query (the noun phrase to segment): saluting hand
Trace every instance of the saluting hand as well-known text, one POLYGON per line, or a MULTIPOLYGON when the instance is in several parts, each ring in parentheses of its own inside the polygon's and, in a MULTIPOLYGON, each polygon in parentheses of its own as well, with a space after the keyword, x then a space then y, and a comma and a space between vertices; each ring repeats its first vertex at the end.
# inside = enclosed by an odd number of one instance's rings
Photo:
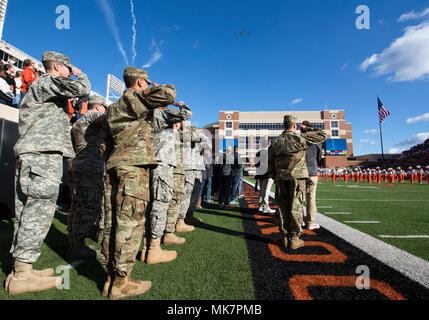
POLYGON ((73 67, 72 70, 73 75, 77 77, 78 76, 83 73, 82 72, 80 69, 79 69, 75 67, 73 67))

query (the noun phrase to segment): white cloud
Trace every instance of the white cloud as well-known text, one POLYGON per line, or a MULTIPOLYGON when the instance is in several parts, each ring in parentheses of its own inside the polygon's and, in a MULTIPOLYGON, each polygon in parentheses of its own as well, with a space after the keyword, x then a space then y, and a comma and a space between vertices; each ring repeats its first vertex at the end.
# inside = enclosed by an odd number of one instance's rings
POLYGON ((369 143, 370 141, 370 139, 360 139, 360 142, 363 143, 369 143))
POLYGON ((403 152, 404 150, 405 152, 405 149, 397 148, 390 148, 388 152, 388 154, 399 154, 403 152))
POLYGON ((303 99, 301 98, 296 98, 298 99, 294 99, 291 103, 292 105, 297 104, 303 101, 303 99))
POLYGON ((159 44, 156 43, 155 39, 152 38, 152 43, 150 49, 155 52, 153 52, 151 57, 148 62, 147 62, 141 67, 143 68, 147 68, 151 67, 154 63, 161 59, 163 55, 162 54, 159 47, 159 44))
POLYGON ((360 69, 365 72, 371 66, 375 71, 375 75, 380 76, 392 74, 387 80, 395 82, 404 81, 422 80, 429 77, 429 21, 426 21, 416 26, 411 26, 406 28, 403 36, 396 39, 389 47, 385 49, 379 54, 374 54, 368 58, 360 65, 360 69))
POLYGON ((369 130, 365 130, 364 133, 367 134, 373 134, 377 133, 377 129, 367 129, 369 130))
POLYGON ((397 20, 400 22, 411 20, 418 19, 422 18, 428 15, 429 15, 429 8, 428 8, 421 12, 415 12, 414 10, 410 12, 404 14, 400 16, 401 17, 397 20))
POLYGON ((124 62, 127 66, 129 64, 127 55, 123 47, 121 40, 120 41, 119 31, 116 24, 115 17, 115 16, 108 0, 97 0, 98 4, 102 10, 103 13, 105 17, 107 23, 112 33, 116 43, 118 49, 122 56, 123 56, 124 62))
POLYGON ((340 69, 342 71, 347 68, 348 64, 344 64, 340 69))
POLYGON ((419 133, 412 136, 406 140, 402 141, 395 145, 396 146, 412 146, 423 143, 426 139, 429 139, 429 132, 422 132, 424 133, 419 133))
POLYGON ((407 119, 407 124, 410 124, 415 123, 421 121, 429 122, 427 121, 429 121, 429 113, 426 113, 422 115, 417 117, 407 119))

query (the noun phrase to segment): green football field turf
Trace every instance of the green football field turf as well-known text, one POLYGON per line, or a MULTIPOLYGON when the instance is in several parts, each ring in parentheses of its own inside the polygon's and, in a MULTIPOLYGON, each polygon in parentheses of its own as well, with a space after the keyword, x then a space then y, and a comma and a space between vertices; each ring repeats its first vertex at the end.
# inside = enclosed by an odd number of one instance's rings
MULTIPOLYGON (((243 228, 240 211, 236 210, 223 211, 216 208, 212 210, 208 209, 194 215, 204 218, 203 223, 199 224, 195 231, 177 234, 186 238, 186 244, 179 246, 169 246, 164 248, 170 250, 177 250, 178 258, 173 262, 151 265, 138 261, 133 270, 133 277, 140 280, 152 280, 152 288, 145 294, 135 299, 154 300, 253 300, 255 297, 247 251, 246 242, 243 236, 243 228)), ((98 261, 86 262, 70 270, 70 290, 62 290, 54 289, 43 292, 33 293, 28 293, 11 297, 4 291, 3 286, 6 275, 10 272, 11 264, 9 252, 13 223, 0 220, 0 282, 2 286, 0 290, 0 301, 6 299, 39 299, 44 300, 91 299, 105 299, 100 294, 105 278, 105 273, 98 261)), ((42 253, 34 268, 39 269, 51 267, 55 269, 60 266, 68 265, 65 255, 67 251, 67 236, 66 229, 67 215, 57 212, 52 226, 42 249, 42 253)), ((96 245, 92 240, 87 239, 87 244, 96 245)))
MULTIPOLYGON (((336 220, 385 242, 429 261, 429 238, 404 239, 392 238, 381 238, 380 235, 400 236, 409 235, 424 235, 429 236, 429 187, 427 183, 422 185, 405 183, 401 185, 387 185, 350 182, 346 183, 337 180, 335 184, 330 179, 326 182, 320 178, 317 191, 317 200, 318 212, 323 213, 336 220), (379 221, 375 224, 349 223, 345 221, 379 221), (341 212, 352 213, 349 215, 335 215, 331 212, 336 213, 341 212)), ((246 177, 248 181, 254 183, 254 178, 246 177)), ((275 192, 275 184, 271 190, 275 192)))

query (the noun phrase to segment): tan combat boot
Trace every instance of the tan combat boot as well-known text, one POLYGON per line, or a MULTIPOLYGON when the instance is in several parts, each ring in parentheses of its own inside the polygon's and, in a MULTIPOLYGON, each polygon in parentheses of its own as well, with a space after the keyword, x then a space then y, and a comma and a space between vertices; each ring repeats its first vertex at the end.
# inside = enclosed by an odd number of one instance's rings
POLYGON ((178 219, 175 230, 177 232, 189 232, 194 231, 195 227, 193 226, 187 225, 184 220, 185 219, 178 219))
POLYGON ((304 241, 297 237, 294 237, 288 240, 288 246, 289 248, 294 250, 303 247, 305 245, 304 242, 304 241))
POLYGON ((194 216, 194 212, 192 211, 188 211, 185 220, 186 223, 189 224, 201 222, 203 222, 203 219, 195 217, 194 216))
POLYGON ((109 270, 107 272, 107 278, 105 283, 103 287, 102 294, 103 297, 105 297, 109 296, 110 291, 113 284, 114 276, 114 275, 113 271, 109 270))
POLYGON ((143 262, 146 260, 147 253, 148 247, 148 240, 145 235, 144 237, 143 235, 142 246, 142 250, 140 258, 140 261, 143 262))
POLYGON ((155 239, 151 239, 150 245, 147 256, 146 261, 147 264, 155 264, 165 262, 169 262, 175 260, 177 257, 177 252, 175 251, 171 251, 163 250, 160 246, 161 238, 157 238, 155 239))
POLYGON ((200 210, 204 208, 201 206, 201 196, 198 200, 197 204, 196 209, 199 209, 200 210))
POLYGON ((134 280, 129 277, 130 276, 122 277, 118 275, 115 275, 114 278, 111 290, 109 297, 110 300, 116 300, 128 297, 135 296, 145 293, 150 289, 152 285, 150 281, 144 281, 134 280))
POLYGON ((62 277, 57 277, 41 276, 34 272, 33 273, 32 264, 29 264, 16 261, 14 268, 14 272, 10 274, 7 278, 5 282, 5 290, 11 295, 20 294, 28 292, 35 292, 47 290, 56 287, 62 283, 62 277))
POLYGON ((176 236, 174 233, 165 232, 162 242, 165 245, 180 245, 185 243, 187 239, 176 236))
MULTIPOLYGON (((48 269, 38 270, 32 269, 33 273, 34 273, 39 276, 50 277, 50 276, 54 276, 55 273, 53 268, 46 268, 48 269)), ((15 264, 15 261, 12 263, 15 264)))

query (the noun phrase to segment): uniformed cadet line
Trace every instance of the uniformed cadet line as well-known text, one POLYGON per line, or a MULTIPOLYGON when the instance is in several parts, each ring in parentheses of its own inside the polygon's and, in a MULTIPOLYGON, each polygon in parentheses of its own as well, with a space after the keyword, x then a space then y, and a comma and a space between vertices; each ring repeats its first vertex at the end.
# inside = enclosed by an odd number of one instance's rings
POLYGON ((429 238, 429 235, 379 235, 380 238, 390 238, 407 239, 425 239, 429 238))

